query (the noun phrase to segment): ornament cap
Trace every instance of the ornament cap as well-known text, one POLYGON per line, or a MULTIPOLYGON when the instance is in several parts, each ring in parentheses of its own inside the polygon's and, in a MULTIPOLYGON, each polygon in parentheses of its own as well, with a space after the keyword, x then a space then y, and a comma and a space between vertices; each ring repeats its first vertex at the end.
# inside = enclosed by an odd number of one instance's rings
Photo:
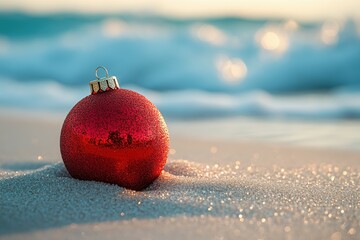
POLYGON ((109 76, 108 71, 105 67, 101 66, 100 66, 96 68, 95 72, 96 80, 90 81, 89 86, 90 84, 90 93, 92 94, 96 94, 102 92, 104 92, 120 88, 116 77, 114 76, 109 76), (105 71, 106 76, 101 78, 98 76, 98 72, 101 68, 102 69, 105 71))

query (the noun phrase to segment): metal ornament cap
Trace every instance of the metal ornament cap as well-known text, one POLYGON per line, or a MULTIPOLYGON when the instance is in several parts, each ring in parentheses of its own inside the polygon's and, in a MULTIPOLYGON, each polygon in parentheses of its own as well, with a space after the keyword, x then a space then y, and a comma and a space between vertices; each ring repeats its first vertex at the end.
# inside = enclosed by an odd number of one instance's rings
POLYGON ((105 67, 101 66, 100 66, 96 68, 95 72, 96 80, 90 81, 89 86, 90 84, 90 92, 92 95, 95 94, 102 92, 105 92, 111 90, 118 89, 120 88, 116 77, 114 76, 109 77, 108 71, 105 67), (102 69, 105 71, 106 76, 101 78, 98 76, 98 72, 101 68, 102 69))

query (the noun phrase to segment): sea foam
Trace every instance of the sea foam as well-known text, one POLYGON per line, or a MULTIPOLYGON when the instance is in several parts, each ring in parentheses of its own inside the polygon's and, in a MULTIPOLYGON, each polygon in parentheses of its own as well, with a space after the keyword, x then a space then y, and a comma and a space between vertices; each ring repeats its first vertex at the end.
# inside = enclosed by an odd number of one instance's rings
MULTIPOLYGON (((283 21, 265 20, 251 20, 235 18, 176 20, 153 16, 145 18, 130 15, 108 16, 36 16, 16 15, 20 27, 11 30, 4 28, 0 32, 0 80, 5 89, 0 96, 0 105, 4 107, 29 107, 58 110, 67 109, 87 93, 86 84, 95 78, 93 70, 100 64, 109 68, 110 74, 118 77, 121 87, 127 87, 139 90, 153 99, 165 114, 174 117, 194 117, 226 115, 250 115, 317 118, 359 118, 360 62, 360 36, 355 22, 322 22, 309 24, 283 21), (23 29, 28 25, 43 26, 32 33, 23 29)), ((10 13, 1 17, 4 22, 12 23, 14 17, 10 13)))

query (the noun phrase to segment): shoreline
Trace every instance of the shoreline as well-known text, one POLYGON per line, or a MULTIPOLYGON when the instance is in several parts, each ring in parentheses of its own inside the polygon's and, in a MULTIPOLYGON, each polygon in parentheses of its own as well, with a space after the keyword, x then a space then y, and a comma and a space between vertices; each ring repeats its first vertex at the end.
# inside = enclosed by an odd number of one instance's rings
MULTIPOLYGON (((360 166, 360 144, 358 149, 344 149, 340 147, 327 146, 308 146, 302 143, 283 141, 292 133, 297 134, 293 129, 299 126, 299 121, 289 122, 274 120, 246 118, 237 117, 218 119, 185 121, 175 120, 167 121, 170 133, 171 143, 169 159, 185 159, 205 164, 216 164, 225 165, 239 161, 246 165, 255 164, 266 167, 277 165, 292 167, 298 167, 302 165, 327 163, 344 165, 348 164, 356 166, 360 166), (256 131, 265 131, 269 131, 258 136, 256 131), (266 135, 276 134, 273 139, 266 135), (289 126, 283 126, 286 122, 289 126), (284 133, 290 129, 289 133, 284 133)), ((0 109, 0 153, 0 162, 18 162, 22 161, 39 162, 56 162, 61 161, 59 142, 60 131, 65 114, 35 113, 16 111, 8 111, 4 109, 0 109)), ((308 132, 325 124, 319 123, 306 122, 301 125, 308 132)), ((345 129, 350 132, 353 125, 360 130, 360 122, 348 121, 351 125, 345 129)), ((337 126, 338 122, 328 123, 335 125, 332 129, 328 126, 322 128, 331 130, 338 128, 342 130, 337 126)), ((317 141, 316 137, 320 138, 316 134, 312 141, 317 141)), ((360 141, 360 137, 352 141, 360 141)))
MULTIPOLYGON (((174 240, 195 237, 202 239, 281 239, 285 237, 291 239, 342 239, 359 237, 360 199, 358 194, 360 183, 360 152, 327 148, 314 148, 256 139, 236 139, 226 138, 224 133, 218 139, 211 135, 206 136, 203 130, 209 128, 209 122, 169 122, 171 138, 171 148, 168 160, 163 172, 157 180, 145 190, 138 192, 125 189, 119 186, 100 182, 78 180, 70 177, 61 160, 59 148, 59 135, 62 122, 61 118, 26 117, 19 115, 0 115, 0 172, 0 204, 1 208, 0 223, 0 239, 36 239, 40 238, 63 239, 112 239, 116 236, 125 236, 131 238, 165 239, 171 236, 174 240)), ((216 122, 220 125, 229 124, 229 120, 216 122)), ((243 119, 240 126, 245 126, 249 119, 243 119)), ((259 127, 265 129, 269 126, 265 123, 259 127)))

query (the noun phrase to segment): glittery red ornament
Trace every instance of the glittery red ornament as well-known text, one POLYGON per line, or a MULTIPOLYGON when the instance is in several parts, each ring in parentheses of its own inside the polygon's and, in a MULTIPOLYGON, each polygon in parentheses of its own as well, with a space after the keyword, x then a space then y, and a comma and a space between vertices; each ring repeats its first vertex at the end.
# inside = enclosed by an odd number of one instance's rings
POLYGON ((160 112, 150 101, 143 96, 133 91, 120 88, 115 77, 109 77, 105 68, 101 67, 106 71, 107 77, 90 82, 92 94, 84 98, 74 106, 67 116, 62 127, 60 141, 61 154, 65 165, 71 176, 78 179, 100 181, 117 184, 126 188, 140 190, 151 184, 160 174, 166 162, 169 148, 169 136, 166 124, 160 112))

